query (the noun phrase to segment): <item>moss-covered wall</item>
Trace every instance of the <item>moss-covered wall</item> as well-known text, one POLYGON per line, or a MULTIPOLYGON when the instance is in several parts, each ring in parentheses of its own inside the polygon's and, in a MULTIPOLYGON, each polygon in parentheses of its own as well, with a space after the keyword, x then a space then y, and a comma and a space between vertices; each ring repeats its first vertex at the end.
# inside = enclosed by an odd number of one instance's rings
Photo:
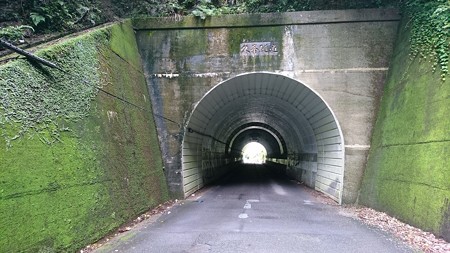
POLYGON ((163 173, 161 156, 144 77, 133 31, 128 23, 122 23, 79 36, 50 47, 36 53, 60 65, 66 72, 37 65, 22 59, 13 61, 0 67, 0 194, 0 252, 72 252, 96 240, 138 214, 168 199, 167 187, 163 173), (96 89, 98 87, 144 109, 133 106, 96 89))
POLYGON ((391 64, 389 77, 385 88, 378 117, 372 139, 372 144, 360 196, 361 203, 387 212, 404 221, 434 233, 450 240, 450 105, 450 80, 442 81, 439 71, 432 73, 432 67, 428 60, 418 58, 410 60, 409 30, 405 26, 405 21, 400 30, 393 60, 391 64))

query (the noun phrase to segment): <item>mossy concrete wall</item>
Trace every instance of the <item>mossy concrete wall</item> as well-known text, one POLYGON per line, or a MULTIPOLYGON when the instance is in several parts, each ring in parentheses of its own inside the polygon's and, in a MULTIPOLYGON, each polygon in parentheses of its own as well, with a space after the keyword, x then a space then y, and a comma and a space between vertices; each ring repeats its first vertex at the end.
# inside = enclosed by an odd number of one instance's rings
POLYGON ((211 88, 223 81, 243 73, 267 71, 290 77, 306 85, 319 94, 334 112, 341 126, 345 143, 345 160, 344 183, 342 197, 343 203, 354 203, 357 198, 370 144, 370 138, 380 97, 389 66, 389 60, 393 51, 399 18, 397 10, 391 9, 369 9, 365 10, 321 11, 286 13, 230 15, 220 17, 211 17, 203 21, 194 17, 158 19, 137 19, 133 22, 152 101, 154 112, 180 123, 179 125, 159 117, 156 120, 170 191, 176 196, 182 196, 181 145, 184 134, 183 126, 187 122, 194 107, 211 88), (241 43, 272 42, 278 45, 278 55, 251 56, 241 54, 241 43))
POLYGON ((372 139, 372 144, 360 196, 360 203, 367 205, 386 212, 406 222, 441 236, 450 242, 450 99, 450 82, 448 77, 445 82, 441 80, 439 71, 433 73, 431 63, 425 59, 409 59, 409 40, 410 36, 405 19, 400 30, 394 56, 391 65, 372 139))
POLYGON ((168 199, 168 193, 162 167, 161 155, 148 96, 147 88, 133 31, 130 24, 126 22, 92 32, 61 42, 36 53, 54 62, 63 68, 65 72, 33 64, 24 59, 14 60, 0 67, 0 128, 1 132, 0 149, 0 252, 72 252, 97 240, 130 219, 168 199), (113 94, 134 104, 126 103, 106 93, 113 94), (106 92, 98 91, 99 86, 106 92))

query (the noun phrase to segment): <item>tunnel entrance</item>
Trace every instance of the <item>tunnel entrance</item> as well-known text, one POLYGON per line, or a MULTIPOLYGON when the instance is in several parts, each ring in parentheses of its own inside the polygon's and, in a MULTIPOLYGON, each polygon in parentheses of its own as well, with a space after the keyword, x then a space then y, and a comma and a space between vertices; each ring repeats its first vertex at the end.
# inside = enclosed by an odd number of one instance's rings
POLYGON ((282 75, 264 72, 240 74, 217 85, 205 94, 197 104, 192 112, 187 125, 182 145, 182 168, 183 188, 185 196, 190 194, 226 174, 230 168, 229 164, 241 162, 243 147, 250 142, 257 142, 266 148, 266 160, 271 162, 285 165, 287 176, 303 182, 310 187, 325 193, 341 204, 344 169, 344 142, 341 129, 335 116, 325 101, 314 91, 301 82, 282 75))

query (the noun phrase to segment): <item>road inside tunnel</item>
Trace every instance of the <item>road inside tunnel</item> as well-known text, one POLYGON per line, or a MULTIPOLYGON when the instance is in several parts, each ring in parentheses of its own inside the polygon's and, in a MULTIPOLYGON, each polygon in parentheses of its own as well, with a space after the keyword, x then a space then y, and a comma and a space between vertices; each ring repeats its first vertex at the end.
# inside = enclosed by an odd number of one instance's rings
POLYGON ((237 252, 412 252, 410 249, 383 232, 369 228, 358 221, 346 216, 339 214, 340 206, 323 204, 311 191, 280 173, 279 168, 267 164, 263 165, 240 164, 229 169, 232 173, 194 196, 179 202, 171 209, 153 222, 144 221, 135 229, 126 233, 122 236, 114 239, 95 252, 106 252, 237 252))

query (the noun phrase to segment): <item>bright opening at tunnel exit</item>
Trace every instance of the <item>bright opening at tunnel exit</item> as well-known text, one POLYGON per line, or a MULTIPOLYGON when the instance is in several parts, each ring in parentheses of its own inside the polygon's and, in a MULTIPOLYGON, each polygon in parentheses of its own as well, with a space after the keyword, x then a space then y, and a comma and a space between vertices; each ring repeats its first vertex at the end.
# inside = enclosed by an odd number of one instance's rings
POLYGON ((265 163, 266 158, 267 154, 266 148, 261 144, 257 142, 250 142, 243 147, 242 152, 242 157, 243 163, 248 164, 261 164, 265 163))

